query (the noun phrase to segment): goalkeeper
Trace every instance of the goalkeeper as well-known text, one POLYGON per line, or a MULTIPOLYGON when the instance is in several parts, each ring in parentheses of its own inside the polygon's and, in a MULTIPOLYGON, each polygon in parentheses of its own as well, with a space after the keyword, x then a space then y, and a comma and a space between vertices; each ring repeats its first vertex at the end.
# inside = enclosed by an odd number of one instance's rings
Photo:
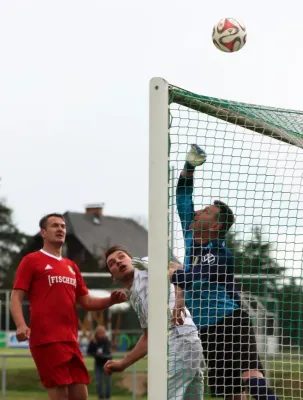
MULTIPOLYGON (((195 400, 203 400, 203 395, 202 372, 200 367, 204 368, 204 363, 202 349, 197 330, 188 311, 184 308, 185 316, 184 322, 180 319, 178 313, 175 309, 179 310, 184 306, 182 290, 178 289, 175 291, 174 285, 171 285, 169 304, 172 315, 172 322, 169 329, 168 336, 169 351, 168 356, 168 398, 172 400, 182 400, 186 399, 195 400)), ((112 360, 107 362, 104 367, 105 373, 109 375, 115 372, 121 372, 134 363, 147 355, 148 333, 148 267, 147 262, 139 259, 132 258, 129 252, 124 248, 120 246, 113 246, 106 251, 106 265, 114 280, 120 282, 121 285, 130 290, 130 302, 138 316, 143 333, 136 345, 122 360, 112 360)), ((154 352, 158 349, 150 349, 154 352)))
POLYGON ((201 210, 195 212, 192 198, 193 192, 193 178, 195 167, 202 165, 206 160, 206 153, 196 145, 192 145, 187 155, 185 164, 178 181, 176 197, 178 211, 181 222, 185 244, 185 251, 184 270, 174 267, 169 270, 172 283, 185 290, 185 300, 194 321, 200 331, 200 337, 208 370, 208 384, 213 395, 230 400, 245 400, 247 391, 254 400, 279 400, 268 386, 264 378, 263 369, 257 353, 256 340, 249 316, 241 307, 240 297, 236 289, 234 274, 234 259, 231 253, 225 246, 225 236, 235 220, 233 213, 226 204, 218 200, 201 210))

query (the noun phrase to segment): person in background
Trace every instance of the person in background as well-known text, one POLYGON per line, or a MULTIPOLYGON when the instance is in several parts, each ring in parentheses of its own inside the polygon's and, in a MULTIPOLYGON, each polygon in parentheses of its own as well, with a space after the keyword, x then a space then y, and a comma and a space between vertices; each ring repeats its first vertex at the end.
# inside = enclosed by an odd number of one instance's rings
POLYGON ((108 338, 106 332, 105 328, 100 324, 96 329, 94 336, 90 343, 88 347, 87 354, 95 358, 95 365, 94 367, 97 391, 99 399, 110 399, 111 395, 112 385, 111 376, 104 374, 104 366, 107 361, 112 359, 111 347, 111 343, 108 338))

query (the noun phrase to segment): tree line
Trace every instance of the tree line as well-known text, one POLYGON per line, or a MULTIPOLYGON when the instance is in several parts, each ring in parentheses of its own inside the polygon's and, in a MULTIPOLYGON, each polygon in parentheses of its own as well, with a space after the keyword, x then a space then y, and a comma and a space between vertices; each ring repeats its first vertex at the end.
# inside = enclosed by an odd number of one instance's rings
POLYGON ((292 275, 292 270, 288 271, 282 261, 278 261, 272 256, 277 248, 276 244, 263 239, 262 230, 260 226, 255 226, 250 240, 243 241, 239 239, 240 234, 235 232, 229 233, 227 239, 227 245, 232 252, 235 258, 235 274, 241 278, 237 278, 238 288, 243 292, 248 292, 263 299, 271 299, 276 300, 267 302, 263 300, 265 308, 270 312, 277 312, 278 324, 283 344, 287 344, 303 346, 303 287, 301 278, 292 275))

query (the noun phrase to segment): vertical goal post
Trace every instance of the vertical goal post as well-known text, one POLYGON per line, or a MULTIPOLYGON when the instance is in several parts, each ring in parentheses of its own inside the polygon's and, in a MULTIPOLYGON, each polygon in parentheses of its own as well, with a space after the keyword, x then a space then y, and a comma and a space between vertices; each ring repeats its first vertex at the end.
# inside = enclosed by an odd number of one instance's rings
POLYGON ((169 233, 168 224, 168 192, 169 176, 168 167, 169 147, 168 143, 169 121, 169 87, 167 82, 160 78, 153 78, 150 83, 149 134, 149 211, 148 234, 148 248, 149 266, 148 291, 149 295, 148 302, 148 396, 149 400, 167 400, 167 335, 168 313, 168 285, 167 264, 169 257, 167 242, 169 233))

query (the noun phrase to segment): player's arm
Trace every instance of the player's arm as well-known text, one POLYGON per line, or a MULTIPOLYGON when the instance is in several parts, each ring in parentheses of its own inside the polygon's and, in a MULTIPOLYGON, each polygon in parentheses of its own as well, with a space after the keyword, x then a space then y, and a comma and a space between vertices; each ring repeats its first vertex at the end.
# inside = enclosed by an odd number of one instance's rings
POLYGON ((191 270, 185 271, 181 269, 175 265, 170 267, 169 272, 170 279, 173 284, 177 286, 186 291, 191 290, 196 281, 197 282, 201 283, 207 274, 209 281, 217 282, 219 276, 223 274, 225 277, 226 269, 226 256, 221 257, 220 258, 216 252, 209 252, 207 260, 197 264, 192 267, 191 270))
POLYGON ((26 326, 26 324, 23 313, 22 306, 23 302, 26 292, 23 290, 18 289, 14 289, 12 292, 10 302, 10 311, 14 322, 17 328, 17 329, 22 326, 26 326))
POLYGON ((192 289, 193 284, 197 281, 201 282, 202 280, 203 274, 202 270, 204 266, 199 264, 194 266, 191 270, 185 271, 182 269, 174 267, 170 267, 169 272, 170 279, 173 284, 178 287, 182 289, 188 291, 192 289))
POLYGON ((101 310, 106 309, 114 305, 115 304, 123 303, 123 302, 127 301, 127 297, 126 293, 122 290, 116 290, 112 292, 111 292, 110 296, 105 298, 100 298, 92 296, 89 294, 87 294, 83 296, 78 297, 78 302, 81 306, 83 308, 88 311, 101 310))
POLYGON ((172 323, 175 325, 182 325, 184 324, 185 312, 185 302, 183 290, 178 286, 175 286, 175 305, 173 309, 172 316, 172 323))
POLYGON ((201 278, 201 273, 195 273, 191 271, 186 272, 182 270, 175 270, 171 275, 171 282, 182 289, 187 291, 191 290, 194 281, 201 280, 198 278, 201 278))
POLYGON ((123 359, 118 361, 112 360, 107 361, 104 367, 104 370, 107 375, 110 375, 115 372, 121 372, 139 360, 143 358, 147 355, 148 351, 148 332, 147 328, 145 328, 142 335, 138 341, 135 346, 123 359))
POLYGON ((186 156, 186 161, 183 169, 180 175, 177 186, 176 193, 176 200, 177 208, 182 227, 183 232, 187 231, 191 223, 194 219, 194 207, 192 198, 193 192, 193 187, 194 171, 197 166, 201 165, 205 162, 206 158, 206 154, 199 146, 195 145, 191 145, 191 149, 186 156))
POLYGON ((127 297, 126 293, 122 290, 116 290, 111 293, 109 297, 101 298, 93 296, 89 294, 88 290, 83 278, 77 265, 74 262, 74 269, 76 273, 77 286, 76 291, 76 298, 79 305, 84 309, 88 311, 102 310, 111 307, 112 305, 121 303, 126 301, 127 297))
POLYGON ((17 269, 10 301, 10 312, 16 327, 16 336, 18 341, 24 341, 28 339, 30 335, 30 329, 28 328, 24 318, 22 306, 24 298, 29 289, 34 276, 32 263, 28 257, 22 258, 22 260, 17 269))
MULTIPOLYGON (((185 311, 185 302, 183 290, 178 286, 176 284, 175 289, 175 304, 172 313, 172 318, 171 322, 175 325, 183 325, 184 323, 185 311)), ((169 268, 171 268, 175 270, 177 269, 181 269, 183 268, 181 264, 173 262, 169 262, 169 268)))

